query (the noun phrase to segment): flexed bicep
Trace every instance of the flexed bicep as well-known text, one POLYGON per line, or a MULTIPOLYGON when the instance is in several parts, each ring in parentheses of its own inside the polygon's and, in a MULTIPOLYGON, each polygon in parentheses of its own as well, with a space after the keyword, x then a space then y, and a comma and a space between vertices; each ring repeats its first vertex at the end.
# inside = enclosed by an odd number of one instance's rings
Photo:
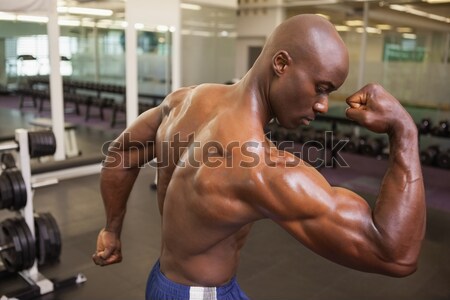
POLYGON ((313 168, 305 165, 300 165, 295 167, 283 168, 267 168, 264 172, 265 184, 260 187, 261 191, 257 204, 262 213, 267 217, 272 219, 303 244, 318 254, 330 260, 348 267, 364 271, 394 275, 401 266, 396 261, 391 261, 385 247, 382 235, 373 221, 371 208, 363 198, 350 190, 331 186, 322 175, 313 168))

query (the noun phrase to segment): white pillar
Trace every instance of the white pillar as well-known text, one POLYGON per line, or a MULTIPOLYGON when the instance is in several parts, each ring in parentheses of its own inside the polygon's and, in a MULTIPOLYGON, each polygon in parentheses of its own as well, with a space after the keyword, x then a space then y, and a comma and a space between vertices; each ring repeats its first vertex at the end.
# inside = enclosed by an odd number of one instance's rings
POLYGON ((97 84, 100 80, 100 57, 99 52, 98 29, 99 28, 95 27, 93 29, 93 42, 94 52, 95 72, 95 82, 97 82, 97 84))
POLYGON ((126 109, 127 125, 131 124, 136 118, 138 114, 138 88, 137 55, 137 32, 134 24, 140 23, 144 28, 156 30, 159 24, 175 29, 173 33, 172 68, 172 88, 179 88, 181 80, 180 60, 181 44, 180 13, 180 0, 167 0, 163 1, 157 0, 126 0, 126 20, 128 25, 126 29, 126 109))
POLYGON ((51 0, 48 13, 49 20, 47 24, 49 47, 50 74, 49 78, 50 86, 50 96, 52 124, 52 129, 55 135, 57 144, 56 151, 54 155, 55 160, 61 160, 65 159, 64 130, 64 104, 62 83, 62 79, 60 71, 60 55, 59 40, 60 32, 58 23, 57 6, 56 0, 51 0))
POLYGON ((367 32, 368 22, 369 8, 369 4, 368 2, 364 2, 363 21, 364 23, 363 28, 364 26, 364 30, 362 33, 361 45, 360 56, 359 68, 358 83, 358 89, 363 87, 365 78, 365 67, 366 59, 367 37, 367 32))
POLYGON ((128 21, 128 25, 125 31, 126 41, 125 55, 126 61, 126 95, 125 99, 126 103, 126 121, 128 126, 137 118, 138 114, 138 86, 137 57, 137 32, 134 23, 128 21))
POLYGON ((172 69, 172 91, 177 89, 181 87, 181 63, 182 65, 181 56, 181 15, 179 12, 176 18, 176 22, 174 25, 175 30, 172 33, 172 53, 171 51, 172 63, 171 65, 172 69))

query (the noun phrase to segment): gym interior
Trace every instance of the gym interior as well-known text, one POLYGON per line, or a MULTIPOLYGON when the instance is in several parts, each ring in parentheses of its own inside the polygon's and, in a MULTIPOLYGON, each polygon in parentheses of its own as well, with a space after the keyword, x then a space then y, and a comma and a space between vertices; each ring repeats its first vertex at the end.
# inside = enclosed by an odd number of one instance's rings
POLYGON ((261 51, 266 39, 276 25, 294 15, 306 13, 319 14, 334 24, 349 50, 350 72, 342 87, 330 95, 329 112, 310 124, 294 130, 286 130, 271 122, 266 129, 269 137, 281 147, 294 152, 313 165, 332 185, 346 187, 358 193, 373 206, 388 163, 388 137, 371 133, 345 118, 346 98, 367 83, 376 81, 397 98, 411 115, 418 126, 421 164, 425 183, 427 210, 427 228, 417 272, 405 278, 395 278, 352 270, 330 262, 307 249, 269 219, 256 223, 242 252, 237 277, 242 288, 251 299, 450 299, 450 64, 450 1, 442 0, 191 0, 101 0, 28 0, 24 1, 0 1, 0 154, 2 159, 0 181, 1 262, 0 271, 0 299, 143 299, 148 273, 161 252, 161 223, 154 186, 155 166, 150 164, 143 167, 130 196, 122 236, 124 261, 119 264, 100 268, 92 262, 98 232, 106 224, 99 184, 101 166, 108 145, 141 113, 160 104, 170 92, 180 87, 206 83, 233 84, 249 70, 261 51), (346 140, 345 146, 337 152, 331 145, 338 140, 346 140))

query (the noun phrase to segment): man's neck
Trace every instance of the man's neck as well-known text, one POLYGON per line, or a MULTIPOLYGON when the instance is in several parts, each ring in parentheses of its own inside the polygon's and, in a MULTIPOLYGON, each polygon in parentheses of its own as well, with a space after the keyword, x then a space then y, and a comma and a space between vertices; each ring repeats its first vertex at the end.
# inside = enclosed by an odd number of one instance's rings
POLYGON ((255 76, 258 72, 253 67, 237 84, 237 90, 240 95, 239 99, 246 102, 246 105, 250 105, 252 113, 259 121, 262 127, 269 123, 269 122, 273 117, 273 112, 271 107, 269 98, 270 86, 270 77, 262 75, 260 76, 255 76))

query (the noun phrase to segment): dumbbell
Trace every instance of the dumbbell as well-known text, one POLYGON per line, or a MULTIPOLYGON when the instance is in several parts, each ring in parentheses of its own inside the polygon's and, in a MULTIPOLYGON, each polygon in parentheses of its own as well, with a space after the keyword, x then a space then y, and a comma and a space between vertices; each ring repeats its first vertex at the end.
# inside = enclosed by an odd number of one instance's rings
POLYGON ((346 134, 345 137, 348 138, 348 142, 345 146, 343 150, 347 152, 354 153, 358 153, 360 150, 360 146, 364 144, 366 140, 366 137, 364 136, 358 137, 354 136, 351 134, 346 134))
POLYGON ((445 137, 449 137, 450 135, 449 121, 445 120, 441 120, 443 121, 440 121, 438 126, 436 126, 433 130, 433 134, 437 136, 445 137))
POLYGON ((442 168, 449 169, 450 169, 450 149, 447 149, 447 151, 439 153, 437 157, 437 165, 442 168))
POLYGON ((430 119, 428 118, 423 118, 419 124, 417 124, 417 125, 419 132, 419 133, 423 134, 427 134, 431 132, 432 130, 432 123, 430 119))
MULTIPOLYGON (((54 154, 56 150, 56 139, 52 131, 46 130, 44 131, 32 131, 28 132, 28 140, 29 152, 30 158, 35 158, 54 154)), ((16 150, 20 149, 18 143, 14 141, 10 141, 12 142, 7 142, 0 144, 0 152, 5 151, 16 150)))
POLYGON ((350 139, 349 136, 345 135, 338 131, 332 133, 332 142, 327 143, 327 147, 333 149, 340 141, 348 143, 350 139))
POLYGON ((372 156, 376 156, 382 154, 383 149, 387 146, 387 144, 385 140, 381 138, 366 138, 364 142, 360 144, 360 152, 364 155, 372 156))
POLYGON ((436 164, 438 155, 439 155, 440 151, 440 149, 438 145, 431 145, 424 150, 420 151, 420 161, 425 165, 432 165, 436 164))

